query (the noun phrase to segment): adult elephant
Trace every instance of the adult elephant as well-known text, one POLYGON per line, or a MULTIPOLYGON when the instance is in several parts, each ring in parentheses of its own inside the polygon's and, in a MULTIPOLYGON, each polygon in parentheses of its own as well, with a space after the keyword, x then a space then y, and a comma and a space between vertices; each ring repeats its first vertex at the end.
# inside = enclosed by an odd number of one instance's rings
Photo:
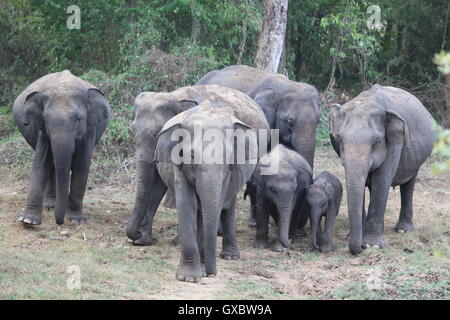
POLYGON ((110 116, 110 108, 108 102, 103 93, 92 85, 71 74, 69 70, 49 74, 37 80, 27 87, 14 101, 13 110, 15 123, 26 140, 36 152, 32 167, 30 188, 25 209, 18 219, 21 223, 33 225, 41 224, 43 204, 47 207, 55 207, 55 218, 57 224, 63 224, 66 213, 71 221, 80 222, 84 219, 82 213, 82 204, 86 186, 93 149, 107 127, 110 116), (43 200, 45 192, 45 203, 43 200))
POLYGON ((258 158, 258 145, 255 132, 264 121, 264 115, 249 111, 239 115, 235 110, 237 106, 228 105, 222 101, 204 101, 197 107, 186 111, 170 119, 164 126, 158 136, 155 158, 160 175, 169 189, 174 193, 178 215, 182 255, 176 273, 177 279, 181 281, 198 282, 202 276, 216 276, 216 245, 219 220, 222 222, 223 238, 221 257, 228 260, 239 258, 239 250, 236 239, 235 224, 235 211, 237 194, 253 172, 258 158), (182 142, 174 141, 174 135, 183 137, 182 142), (255 134, 253 140, 249 134, 248 130, 255 134), (182 159, 174 158, 174 154, 179 155, 182 159))
POLYGON ((272 129, 279 129, 280 139, 281 143, 293 149, 299 153, 307 160, 311 167, 313 167, 315 148, 315 134, 320 116, 319 97, 318 91, 311 85, 304 83, 291 81, 286 77, 280 74, 273 74, 251 67, 243 65, 234 65, 218 70, 211 71, 199 80, 196 85, 216 84, 238 90, 246 94, 254 100, 262 109, 272 129))
POLYGON ((237 119, 246 119, 249 115, 258 121, 257 129, 270 129, 263 113, 253 100, 239 91, 215 85, 200 85, 180 88, 172 92, 161 93, 149 92, 144 92, 138 95, 135 100, 135 116, 132 127, 135 135, 137 168, 136 179, 137 183, 135 203, 132 215, 128 221, 126 234, 136 245, 152 245, 152 223, 154 215, 167 189, 158 172, 154 160, 157 135, 168 120, 180 113, 195 107, 206 100, 216 103, 231 106, 235 112, 237 119))
POLYGON ((435 134, 432 128, 433 118, 418 99, 406 91, 393 87, 375 85, 369 90, 363 92, 353 99, 342 106, 335 105, 330 114, 330 136, 333 147, 339 156, 345 169, 349 219, 350 219, 349 249, 352 254, 357 254, 361 252, 363 247, 372 246, 382 248, 384 244, 382 238, 384 226, 384 215, 390 187, 400 185, 401 195, 401 207, 399 220, 395 228, 398 232, 403 232, 413 230, 413 192, 417 174, 421 166, 432 151, 435 134), (370 200, 367 217, 365 217, 364 198, 365 185, 369 187, 370 193, 370 200))

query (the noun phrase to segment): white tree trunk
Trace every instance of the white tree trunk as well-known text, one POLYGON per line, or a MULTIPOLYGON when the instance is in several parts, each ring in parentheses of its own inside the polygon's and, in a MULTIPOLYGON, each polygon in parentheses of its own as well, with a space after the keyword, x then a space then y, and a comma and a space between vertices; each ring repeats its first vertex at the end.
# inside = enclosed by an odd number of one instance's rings
POLYGON ((255 59, 255 64, 256 68, 273 73, 277 73, 284 45, 286 26, 287 20, 288 0, 264 0, 264 6, 265 10, 263 28, 259 38, 258 50, 255 59))

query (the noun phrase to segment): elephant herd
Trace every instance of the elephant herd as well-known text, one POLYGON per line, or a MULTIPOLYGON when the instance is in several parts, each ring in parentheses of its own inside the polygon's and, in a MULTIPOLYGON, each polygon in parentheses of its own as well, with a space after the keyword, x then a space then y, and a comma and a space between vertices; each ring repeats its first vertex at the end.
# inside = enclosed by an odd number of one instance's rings
MULTIPOLYGON (((249 196, 251 204, 251 224, 256 226, 255 247, 283 251, 288 249, 296 231, 310 220, 312 249, 324 252, 331 251, 335 223, 341 202, 343 188, 338 178, 326 170, 313 178, 316 128, 320 118, 319 95, 316 89, 308 84, 291 81, 283 75, 267 73, 248 66, 237 65, 209 72, 193 86, 180 88, 172 92, 142 92, 134 100, 135 116, 132 125, 136 146, 136 193, 133 211, 128 221, 126 235, 137 245, 152 245, 152 223, 156 211, 166 193, 174 202, 178 215, 181 258, 175 277, 181 281, 198 282, 202 277, 216 275, 216 246, 218 234, 222 236, 222 250, 219 255, 224 259, 239 259, 240 255, 236 237, 235 213, 237 194, 246 183, 245 197, 249 196), (269 216, 275 220, 277 228, 275 239, 269 240, 269 216), (322 231, 321 219, 326 220, 322 231)), ((384 215, 390 187, 400 185, 401 205, 399 220, 395 227, 399 233, 413 230, 413 192, 418 171, 431 152, 435 136, 432 117, 416 97, 399 88, 375 85, 343 105, 333 105, 329 117, 330 140, 345 170, 349 223, 349 250, 356 255, 368 246, 383 248, 384 215), (371 193, 366 215, 365 186, 371 193)), ((14 101, 13 112, 16 125, 35 152, 26 207, 17 220, 28 225, 41 225, 43 208, 54 208, 56 223, 62 225, 66 219, 79 223, 83 220, 82 207, 93 149, 107 127, 110 117, 110 106, 103 92, 65 70, 42 77, 27 87, 14 101)))

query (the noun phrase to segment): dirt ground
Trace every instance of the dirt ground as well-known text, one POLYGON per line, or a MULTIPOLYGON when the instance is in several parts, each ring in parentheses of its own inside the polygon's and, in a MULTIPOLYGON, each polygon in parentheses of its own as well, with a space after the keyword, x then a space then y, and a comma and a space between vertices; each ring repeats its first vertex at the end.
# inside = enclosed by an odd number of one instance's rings
MULTIPOLYGON (((177 223, 175 210, 159 208, 154 226, 155 245, 147 247, 136 247, 127 242, 125 234, 126 221, 132 210, 134 199, 134 183, 89 184, 85 199, 85 214, 88 221, 80 226, 70 225, 56 226, 52 212, 45 212, 42 225, 32 228, 24 227, 15 220, 25 204, 28 183, 4 175, 0 180, 0 299, 305 299, 450 299, 450 172, 436 177, 430 174, 432 164, 436 159, 431 158, 423 167, 419 175, 414 198, 416 232, 397 235, 392 229, 397 220, 400 207, 400 188, 391 189, 385 219, 385 250, 369 249, 356 257, 349 254, 345 237, 348 231, 348 221, 345 191, 337 224, 332 253, 324 254, 310 251, 309 226, 288 252, 278 253, 265 249, 253 249, 254 231, 248 227, 248 203, 240 197, 238 203, 238 237, 242 258, 237 261, 224 261, 218 257, 218 275, 213 278, 204 278, 197 284, 179 282, 175 278, 175 270, 180 256, 179 249, 169 243, 176 233, 177 223), (70 289, 70 266, 78 266, 81 278, 81 288, 70 289)), ((319 147, 316 155, 315 174, 325 169, 335 174, 344 182, 344 172, 339 160, 330 147, 319 147)), ((221 241, 219 237, 218 248, 220 253, 221 241)), ((134 175, 130 172, 121 174, 134 175)))

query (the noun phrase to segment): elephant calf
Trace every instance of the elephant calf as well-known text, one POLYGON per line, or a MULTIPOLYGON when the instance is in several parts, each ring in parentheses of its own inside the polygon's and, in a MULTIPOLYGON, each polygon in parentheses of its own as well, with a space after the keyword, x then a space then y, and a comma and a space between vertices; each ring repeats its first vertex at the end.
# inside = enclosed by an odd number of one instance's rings
POLYGON ((110 109, 108 101, 102 92, 89 83, 84 81, 66 71, 49 74, 37 80, 28 86, 16 99, 13 106, 14 120, 20 131, 28 143, 36 152, 33 162, 30 187, 25 210, 18 219, 22 224, 37 225, 41 224, 43 206, 48 208, 55 207, 56 224, 63 224, 66 214, 71 221, 79 222, 84 219, 82 215, 82 204, 87 182, 91 158, 95 144, 99 141, 108 124, 110 116, 110 109))
POLYGON ((312 246, 314 250, 319 250, 322 252, 327 252, 331 251, 332 245, 332 239, 337 215, 340 207, 343 189, 340 181, 332 174, 324 170, 320 175, 315 178, 313 183, 307 190, 306 198, 309 205, 310 211, 311 234, 312 246), (325 228, 324 233, 322 233, 321 224, 322 217, 326 217, 325 224, 325 228))
POLYGON ((271 152, 261 158, 252 177, 251 183, 256 191, 256 239, 254 245, 255 248, 264 248, 268 246, 268 236, 269 214, 273 217, 277 224, 278 230, 277 237, 272 241, 271 246, 272 250, 280 252, 287 250, 290 245, 290 241, 298 224, 298 220, 300 215, 307 217, 307 213, 301 210, 305 193, 312 180, 312 169, 306 160, 298 153, 280 144, 275 147, 271 152), (269 168, 274 172, 263 172, 269 168))

